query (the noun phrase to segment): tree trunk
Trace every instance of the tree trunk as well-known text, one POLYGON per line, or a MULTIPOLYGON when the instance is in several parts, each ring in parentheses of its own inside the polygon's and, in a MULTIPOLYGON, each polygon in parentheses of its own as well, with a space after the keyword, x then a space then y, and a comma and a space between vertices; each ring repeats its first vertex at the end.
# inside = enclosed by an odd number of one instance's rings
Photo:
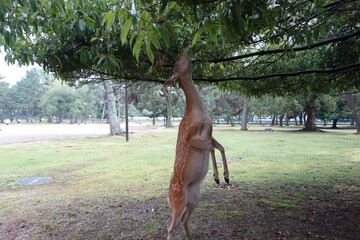
POLYGON ((284 114, 281 114, 280 116, 279 123, 280 127, 283 127, 283 122, 284 114))
POLYGON ((337 125, 338 119, 333 119, 332 127, 330 128, 335 129, 337 128, 337 125))
POLYGON ((119 121, 117 116, 115 100, 114 92, 111 84, 111 80, 105 80, 103 81, 105 92, 105 97, 107 101, 107 117, 110 127, 110 134, 113 135, 121 135, 123 131, 120 127, 119 121))
POLYGON ((243 102, 242 117, 241 122, 241 126, 240 130, 244 131, 248 130, 248 117, 249 103, 249 99, 248 97, 244 97, 243 102))
POLYGON ((53 116, 52 115, 48 115, 47 122, 48 123, 53 123, 53 116))
POLYGON ((350 125, 350 126, 354 126, 355 124, 355 122, 353 118, 351 118, 350 122, 351 120, 350 125))
POLYGON ((274 114, 272 118, 271 126, 274 126, 275 124, 276 119, 276 115, 274 114))
MULTIPOLYGON (((300 113, 299 116, 299 125, 303 125, 303 113, 300 113)), ((296 125, 298 125, 297 123, 296 125)))
POLYGON ((102 115, 101 120, 101 124, 103 122, 105 115, 106 107, 107 105, 106 100, 106 95, 105 97, 106 93, 104 96, 104 101, 105 99, 103 106, 102 115))
POLYGON ((166 102, 166 128, 170 128, 173 127, 172 120, 172 112, 171 95, 166 88, 163 88, 162 91, 164 93, 164 97, 166 102))
POLYGON ((315 104, 317 99, 317 95, 313 94, 307 104, 306 109, 306 114, 307 118, 306 119, 304 131, 315 131, 317 130, 316 126, 315 117, 316 109, 315 104))
POLYGON ((348 106, 351 112, 352 118, 354 121, 356 126, 357 134, 360 134, 360 117, 358 113, 354 102, 353 95, 352 93, 347 93, 346 96, 347 96, 347 100, 348 106))

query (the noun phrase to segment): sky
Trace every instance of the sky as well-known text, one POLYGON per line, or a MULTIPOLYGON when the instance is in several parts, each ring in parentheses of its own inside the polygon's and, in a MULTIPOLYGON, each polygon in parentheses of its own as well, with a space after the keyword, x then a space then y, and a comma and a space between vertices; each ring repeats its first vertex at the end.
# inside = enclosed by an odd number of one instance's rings
POLYGON ((2 81, 6 81, 7 82, 11 85, 15 85, 17 81, 20 81, 26 75, 26 71, 30 70, 31 69, 36 66, 26 66, 18 67, 18 65, 17 64, 13 65, 8 65, 5 61, 4 59, 5 55, 4 51, 0 50, 0 76, 3 77, 2 81))

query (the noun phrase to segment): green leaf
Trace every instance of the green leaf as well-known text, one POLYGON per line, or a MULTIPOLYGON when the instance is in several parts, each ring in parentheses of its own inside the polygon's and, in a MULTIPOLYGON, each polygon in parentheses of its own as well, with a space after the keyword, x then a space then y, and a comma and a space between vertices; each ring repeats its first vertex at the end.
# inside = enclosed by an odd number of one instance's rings
POLYGON ((313 32, 313 37, 316 42, 319 38, 320 34, 320 30, 319 29, 315 29, 313 32))
POLYGON ((132 23, 132 19, 127 19, 126 23, 124 25, 121 30, 121 41, 122 45, 124 45, 126 38, 130 29, 132 23))
POLYGON ((78 23, 79 29, 82 31, 86 30, 85 29, 86 23, 85 25, 84 19, 80 19, 78 23))
POLYGON ((192 42, 192 46, 194 46, 197 42, 201 36, 202 32, 202 29, 199 29, 195 34, 193 39, 192 42))
POLYGON ((154 54, 151 48, 151 44, 150 41, 146 41, 146 51, 147 55, 149 58, 152 64, 153 62, 154 64, 154 54))
POLYGON ((162 4, 159 12, 162 13, 165 9, 168 3, 168 0, 162 0, 162 4))
POLYGON ((37 10, 36 0, 30 0, 30 7, 32 12, 35 13, 37 10))
POLYGON ((135 44, 133 48, 133 54, 137 60, 138 62, 139 58, 139 57, 141 49, 143 42, 143 40, 141 36, 138 36, 136 40, 135 44))
POLYGON ((102 15, 101 25, 104 25, 107 21, 111 12, 107 12, 103 14, 102 15))
POLYGON ((106 22, 106 28, 109 32, 110 31, 116 16, 116 12, 112 11, 106 13, 105 14, 102 20, 102 21, 103 26, 106 22))
POLYGON ((158 30, 159 30, 161 37, 163 40, 166 46, 166 47, 170 47, 170 39, 168 33, 165 29, 160 27, 158 30))
POLYGON ((151 34, 148 36, 153 46, 157 49, 161 48, 160 47, 160 43, 158 38, 158 34, 157 36, 153 30, 152 34, 151 34))
POLYGON ((215 42, 217 39, 217 30, 216 26, 212 26, 209 30, 209 40, 215 42))
POLYGON ((141 20, 146 21, 148 20, 149 13, 147 11, 143 11, 140 17, 141 20))
POLYGON ((130 38, 129 45, 131 46, 132 45, 135 38, 137 36, 135 31, 134 31, 131 36, 130 38))

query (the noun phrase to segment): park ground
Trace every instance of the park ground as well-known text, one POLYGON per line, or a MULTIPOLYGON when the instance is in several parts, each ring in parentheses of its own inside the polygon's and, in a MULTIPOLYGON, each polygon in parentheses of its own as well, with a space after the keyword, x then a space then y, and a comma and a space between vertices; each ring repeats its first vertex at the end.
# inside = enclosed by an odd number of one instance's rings
MULTIPOLYGON (((177 130, 143 124, 131 125, 130 141, 126 143, 123 137, 109 137, 107 124, 59 125, 0 125, 0 239, 12 240, 37 239, 166 239, 166 225, 169 219, 170 211, 166 199, 167 189, 173 163, 177 130), (21 179, 39 176, 51 177, 53 181, 47 184, 34 186, 22 186, 18 184, 21 179)), ((214 126, 214 135, 224 146, 227 152, 232 183, 216 185, 212 178, 211 168, 201 188, 202 195, 199 205, 190 221, 190 228, 194 239, 360 239, 360 138, 350 129, 309 133, 299 132, 297 128, 275 128, 271 131, 265 131, 266 126, 251 126, 248 132, 240 132, 238 127, 214 126)), ((184 233, 180 226, 176 232, 176 239, 184 239, 184 233)))

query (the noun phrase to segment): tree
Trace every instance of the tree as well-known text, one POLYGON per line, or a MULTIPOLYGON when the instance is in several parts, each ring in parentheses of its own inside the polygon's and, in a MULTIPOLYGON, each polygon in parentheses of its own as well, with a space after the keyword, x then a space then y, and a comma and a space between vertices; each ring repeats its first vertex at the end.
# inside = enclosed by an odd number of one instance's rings
POLYGON ((167 88, 163 87, 160 91, 160 95, 163 97, 164 97, 166 104, 166 122, 165 126, 168 128, 169 128, 173 127, 172 120, 172 111, 173 113, 172 106, 172 93, 170 89, 170 92, 167 88))
MULTIPOLYGON (((168 50, 166 54, 168 58, 178 54, 178 48, 191 47, 192 51, 202 63, 229 63, 229 69, 239 64, 240 59, 250 58, 249 69, 266 63, 264 58, 250 59, 259 56, 268 56, 277 60, 280 54, 310 50, 359 36, 356 23, 357 1, 282 1, 278 3, 263 1, 257 2, 232 0, 228 1, 222 0, 214 2, 190 1, 157 1, 153 2, 143 1, 111 1, 88 0, 78 1, 50 1, 45 4, 35 1, 25 2, 19 1, 4 1, 1 17, 2 29, 1 33, 4 37, 6 50, 15 50, 6 58, 12 63, 16 58, 22 64, 37 62, 49 70, 63 75, 75 77, 96 72, 125 79, 142 78, 135 71, 130 77, 129 72, 135 62, 130 56, 133 55, 138 61, 137 67, 143 66, 145 54, 152 63, 159 63, 159 51, 168 50), (220 58, 211 59, 215 52, 220 54, 220 58), (21 40, 22 46, 22 56, 18 47, 21 40), (29 36, 35 37, 39 40, 34 43, 29 36)), ((232 79, 238 79, 245 77, 236 73, 232 79)), ((201 69, 202 74, 207 72, 201 69)), ((164 64, 159 64, 159 69, 164 64)))
POLYGON ((0 122, 3 123, 5 119, 9 118, 9 119, 13 118, 13 102, 11 96, 11 91, 9 83, 1 81, 1 78, 0 81, 0 122))
POLYGON ((42 112, 48 116, 48 122, 52 122, 54 118, 57 123, 62 123, 64 116, 71 116, 71 110, 75 101, 76 97, 74 93, 74 89, 68 86, 57 83, 53 83, 48 91, 42 96, 40 101, 40 105, 42 112))
POLYGON ((82 86, 77 89, 77 97, 81 106, 81 111, 80 113, 82 117, 82 122, 87 120, 87 116, 91 118, 92 122, 94 122, 97 116, 98 112, 100 112, 102 108, 103 104, 103 87, 99 84, 93 84, 89 85, 86 85, 82 86))
POLYGON ((336 124, 341 115, 342 115, 340 110, 341 106, 340 97, 336 97, 330 94, 324 94, 319 96, 319 99, 317 108, 317 112, 316 116, 318 119, 322 119, 324 123, 324 126, 326 126, 328 121, 333 121, 333 125, 332 128, 337 128, 336 124))
POLYGON ((244 131, 248 130, 248 121, 249 105, 249 99, 248 97, 244 97, 243 102, 242 115, 241 126, 240 130, 244 131))
POLYGON ((107 119, 109 123, 110 127, 110 134, 113 135, 121 135, 123 132, 121 128, 120 129, 120 124, 116 110, 115 99, 114 90, 113 88, 110 80, 104 80, 103 83, 105 92, 104 93, 105 98, 106 102, 107 115, 107 119))
MULTIPOLYGON (((158 86, 152 86, 148 83, 143 83, 136 86, 136 92, 139 96, 139 100, 136 106, 144 115, 149 117, 153 119, 153 125, 155 125, 156 119, 158 117, 162 115, 165 115, 166 109, 166 103, 162 97, 161 96, 163 90, 158 86)), ((133 91, 135 90, 134 88, 133 91)))
POLYGON ((360 101, 359 94, 356 94, 356 95, 350 92, 349 92, 346 94, 348 106, 351 113, 351 115, 354 120, 356 124, 357 135, 358 134, 360 134, 360 120, 359 111, 360 101))
MULTIPOLYGON (((187 48, 194 59, 194 80, 222 83, 224 88, 237 90, 248 96, 269 94, 274 95, 282 95, 297 92, 299 88, 306 88, 310 99, 312 93, 326 93, 328 88, 342 91, 350 85, 359 86, 359 79, 353 78, 350 84, 343 84, 344 73, 358 73, 360 68, 359 59, 354 59, 349 63, 340 62, 332 67, 324 63, 326 49, 334 50, 333 46, 349 40, 350 47, 358 44, 357 39, 360 34, 358 23, 359 15, 359 3, 353 0, 343 1, 282 1, 274 3, 273 1, 228 0, 212 1, 132 1, 128 0, 118 1, 83 0, 77 1, 17 1, 4 0, 0 17, 0 33, 3 37, 8 62, 13 63, 16 59, 21 64, 38 63, 47 70, 55 73, 70 82, 76 80, 84 83, 106 78, 116 81, 145 81, 162 82, 169 74, 168 66, 172 66, 181 48, 187 48)), ((313 124, 307 122, 306 126, 313 130, 313 124)), ((308 112, 308 116, 316 115, 308 112)))
POLYGON ((36 117, 40 117, 40 99, 46 90, 47 89, 47 85, 49 81, 48 76, 45 75, 44 72, 36 68, 33 68, 29 71, 27 71, 25 77, 20 80, 13 88, 16 95, 15 103, 18 110, 18 114, 26 117, 26 122, 33 122, 36 117))

